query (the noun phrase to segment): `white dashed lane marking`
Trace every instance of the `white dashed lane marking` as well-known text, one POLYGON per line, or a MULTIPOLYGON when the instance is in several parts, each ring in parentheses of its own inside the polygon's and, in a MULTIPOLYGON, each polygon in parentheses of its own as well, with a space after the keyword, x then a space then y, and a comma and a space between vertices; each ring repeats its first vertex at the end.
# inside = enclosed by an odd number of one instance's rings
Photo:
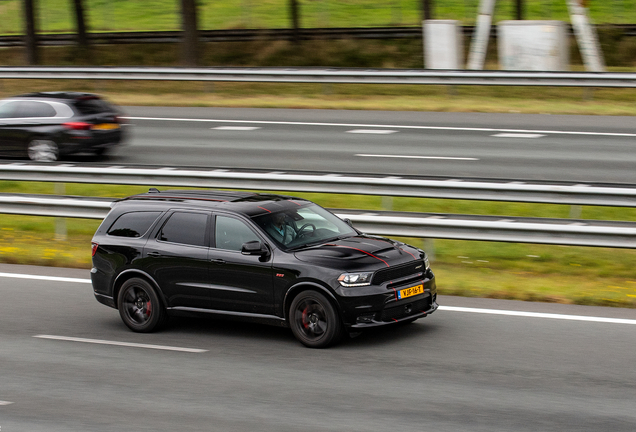
POLYGON ((541 134, 521 133, 499 133, 497 134, 491 135, 492 137, 505 138, 534 138, 534 139, 543 137, 547 136, 545 134, 541 134))
POLYGON ((393 155, 371 154, 355 154, 355 156, 360 157, 385 158, 393 158, 416 159, 427 159, 450 160, 477 161, 479 160, 478 158, 458 157, 434 156, 428 156, 406 155, 393 155))
POLYGON ((34 338, 76 342, 85 343, 129 347, 151 349, 183 352, 196 353, 203 353, 209 350, 169 346, 133 343, 114 341, 82 338, 51 335, 35 335, 34 338))
POLYGON ((356 129, 352 130, 346 131, 346 133, 357 134, 392 134, 398 132, 394 130, 372 129, 356 129))
POLYGON ((8 405, 13 404, 13 402, 7 401, 0 401, 0 406, 4 406, 8 405))
POLYGON ((236 131, 251 131, 261 129, 260 127, 244 126, 217 126, 219 127, 211 128, 213 130, 236 131))

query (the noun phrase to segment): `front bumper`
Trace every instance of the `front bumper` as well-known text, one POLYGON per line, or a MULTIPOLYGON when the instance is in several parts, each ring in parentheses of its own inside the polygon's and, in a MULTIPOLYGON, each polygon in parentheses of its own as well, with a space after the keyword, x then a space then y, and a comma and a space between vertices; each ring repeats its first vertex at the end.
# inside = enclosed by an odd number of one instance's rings
POLYGON ((437 300, 437 290, 434 275, 430 271, 425 278, 397 285, 388 284, 381 287, 366 287, 357 291, 355 296, 352 292, 347 292, 348 295, 339 298, 344 325, 347 329, 358 330, 396 324, 421 318, 426 316, 436 311, 438 307, 437 300), (398 298, 398 292, 402 289, 413 286, 422 284, 425 292, 408 298, 398 298))

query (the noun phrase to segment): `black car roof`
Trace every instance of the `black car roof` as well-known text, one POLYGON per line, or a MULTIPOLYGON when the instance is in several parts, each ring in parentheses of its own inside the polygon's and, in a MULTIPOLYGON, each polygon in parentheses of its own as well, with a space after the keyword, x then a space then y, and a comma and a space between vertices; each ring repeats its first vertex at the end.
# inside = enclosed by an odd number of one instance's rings
POLYGON ((77 92, 63 91, 56 91, 54 92, 36 92, 19 95, 12 97, 15 98, 42 98, 53 99, 72 100, 101 99, 98 95, 90 93, 77 92))
POLYGON ((174 204, 185 207, 193 207, 209 209, 215 208, 243 214, 250 217, 276 212, 298 207, 308 203, 306 199, 274 194, 264 194, 249 192, 214 190, 174 190, 160 191, 153 188, 149 192, 132 196, 118 201, 118 203, 143 203, 153 207, 159 206, 164 207, 166 203, 174 204))

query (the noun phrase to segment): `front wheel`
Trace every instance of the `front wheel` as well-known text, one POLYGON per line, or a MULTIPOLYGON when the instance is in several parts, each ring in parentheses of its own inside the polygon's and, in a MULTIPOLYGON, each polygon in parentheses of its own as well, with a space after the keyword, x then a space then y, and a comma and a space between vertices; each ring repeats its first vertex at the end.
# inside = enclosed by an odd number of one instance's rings
POLYGON ((34 161, 49 162, 56 161, 59 157, 59 150, 58 146, 54 141, 47 139, 33 139, 28 143, 27 150, 27 154, 30 159, 34 161))
POLYGON ((118 308, 123 322, 134 332, 148 333, 158 329, 165 321, 166 313, 153 287, 145 280, 138 278, 132 278, 123 284, 118 296, 118 308))
POLYGON ((289 323, 295 337, 303 344, 308 347, 315 348, 324 348, 336 342, 341 334, 341 323, 333 307, 327 298, 323 295, 315 291, 302 291, 292 302, 289 312, 289 323))

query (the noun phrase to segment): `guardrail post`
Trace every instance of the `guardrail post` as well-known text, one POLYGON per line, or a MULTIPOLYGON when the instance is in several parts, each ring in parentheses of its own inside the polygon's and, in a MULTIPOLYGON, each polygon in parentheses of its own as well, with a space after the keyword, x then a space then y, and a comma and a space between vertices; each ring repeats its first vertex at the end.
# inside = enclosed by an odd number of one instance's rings
POLYGON ((435 253, 435 246, 434 242, 435 242, 433 238, 425 238, 423 242, 424 249, 428 257, 430 263, 434 262, 436 258, 435 253))
POLYGON ((393 197, 391 196, 383 196, 382 199, 382 209, 385 210, 389 211, 393 210, 393 197))
POLYGON ((572 205, 570 208, 570 213, 569 217, 572 219, 580 219, 582 214, 582 206, 578 205, 572 205))
MULTIPOLYGON (((55 237, 54 237, 56 241, 67 241, 67 230, 66 219, 62 217, 56 217, 55 220, 55 237)), ((55 195, 66 195, 66 190, 65 183, 55 183, 54 189, 55 195)))

